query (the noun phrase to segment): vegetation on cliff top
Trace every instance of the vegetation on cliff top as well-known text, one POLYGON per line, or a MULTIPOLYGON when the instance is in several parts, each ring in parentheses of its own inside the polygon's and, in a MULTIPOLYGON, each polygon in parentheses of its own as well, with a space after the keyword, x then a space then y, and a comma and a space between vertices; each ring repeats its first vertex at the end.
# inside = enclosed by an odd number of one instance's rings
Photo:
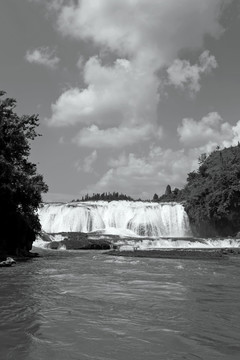
POLYGON ((217 149, 208 156, 204 153, 199 159, 199 169, 188 174, 186 187, 182 190, 182 194, 186 200, 185 207, 194 230, 203 235, 219 235, 223 236, 230 235, 235 235, 240 229, 240 145, 234 147, 226 148, 222 150, 217 149))
POLYGON ((76 202, 83 201, 81 202, 90 201, 118 201, 122 200, 135 201, 131 197, 121 193, 117 192, 109 193, 111 192, 105 192, 103 193, 94 193, 91 195, 87 194, 80 199, 72 200, 72 202, 76 202))
POLYGON ((203 154, 199 157, 199 166, 198 170, 188 173, 187 182, 184 188, 180 190, 176 188, 172 191, 170 186, 168 185, 164 194, 160 196, 154 195, 153 200, 159 202, 171 202, 173 201, 182 202, 189 217, 192 228, 195 235, 208 236, 232 236, 240 231, 240 145, 227 148, 221 150, 218 148, 209 155, 203 154))
POLYGON ((209 155, 203 154, 199 157, 199 169, 188 174, 186 186, 181 190, 165 193, 157 201, 182 201, 189 218, 194 233, 204 236, 231 236, 240 231, 240 145, 235 146, 219 150, 218 148, 209 155))
POLYGON ((47 187, 43 180, 43 177, 37 173, 36 165, 30 162, 29 158, 31 147, 31 143, 39 134, 35 131, 38 124, 38 116, 34 115, 27 115, 19 116, 15 113, 16 101, 11 98, 5 98, 5 93, 0 90, 0 208, 1 228, 0 251, 14 254, 22 250, 27 251, 30 249, 36 233, 40 230, 40 224, 36 212, 41 201, 41 193, 47 191, 47 187))

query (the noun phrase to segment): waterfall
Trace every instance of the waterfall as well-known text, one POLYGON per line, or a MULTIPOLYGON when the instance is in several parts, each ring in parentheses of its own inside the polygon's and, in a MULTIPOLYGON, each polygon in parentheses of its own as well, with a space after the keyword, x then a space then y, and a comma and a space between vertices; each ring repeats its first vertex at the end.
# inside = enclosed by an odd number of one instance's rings
POLYGON ((103 232, 107 234, 113 234, 134 236, 157 237, 184 237, 191 236, 191 232, 187 215, 182 205, 178 203, 153 203, 149 202, 113 201, 109 202, 103 201, 97 202, 77 202, 64 204, 62 203, 43 203, 38 212, 43 231, 49 233, 72 232, 103 232))

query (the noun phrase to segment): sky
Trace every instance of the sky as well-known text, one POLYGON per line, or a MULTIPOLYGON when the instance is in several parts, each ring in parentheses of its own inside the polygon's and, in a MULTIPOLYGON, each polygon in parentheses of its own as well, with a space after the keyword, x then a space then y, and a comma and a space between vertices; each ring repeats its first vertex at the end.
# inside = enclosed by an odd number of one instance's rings
POLYGON ((188 172, 197 169, 199 156, 203 153, 209 153, 218 147, 222 148, 235 145, 240 141, 240 36, 240 2, 235 0, 51 0, 0 0, 0 89, 7 92, 7 96, 15 98, 18 104, 16 110, 18 114, 39 114, 39 132, 43 135, 32 142, 31 162, 37 163, 39 173, 43 174, 50 191, 44 195, 44 201, 70 201, 86 194, 119 191, 135 198, 151 199, 155 193, 161 195, 169 183, 172 189, 184 186, 188 172))

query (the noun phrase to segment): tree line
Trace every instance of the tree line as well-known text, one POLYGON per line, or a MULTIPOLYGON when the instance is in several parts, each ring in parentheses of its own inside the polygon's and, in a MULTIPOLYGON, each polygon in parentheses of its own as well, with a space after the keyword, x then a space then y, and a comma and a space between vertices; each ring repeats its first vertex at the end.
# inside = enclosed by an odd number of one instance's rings
POLYGON ((83 201, 81 202, 92 201, 101 201, 99 200, 106 201, 117 201, 121 200, 134 201, 131 197, 121 193, 117 192, 105 192, 101 193, 94 193, 91 195, 87 194, 80 199, 73 199, 72 202, 76 202, 83 201))

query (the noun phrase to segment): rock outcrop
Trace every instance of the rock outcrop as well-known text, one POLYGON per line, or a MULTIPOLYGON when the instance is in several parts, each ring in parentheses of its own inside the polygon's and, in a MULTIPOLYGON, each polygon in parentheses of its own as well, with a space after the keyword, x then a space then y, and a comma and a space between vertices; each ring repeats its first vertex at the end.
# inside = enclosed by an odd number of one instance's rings
MULTIPOLYGON (((41 236, 42 240, 48 242, 47 246, 48 248, 56 250, 61 248, 64 247, 68 250, 107 250, 111 248, 111 241, 107 239, 97 239, 99 240, 90 239, 86 233, 68 232, 70 233, 58 233, 57 236, 61 236, 62 240, 58 241, 54 241, 54 240, 49 242, 49 240, 46 236, 46 234, 43 238, 41 233, 40 238, 41 236)), ((52 235, 50 236, 54 238, 54 234, 50 234, 52 235)))

